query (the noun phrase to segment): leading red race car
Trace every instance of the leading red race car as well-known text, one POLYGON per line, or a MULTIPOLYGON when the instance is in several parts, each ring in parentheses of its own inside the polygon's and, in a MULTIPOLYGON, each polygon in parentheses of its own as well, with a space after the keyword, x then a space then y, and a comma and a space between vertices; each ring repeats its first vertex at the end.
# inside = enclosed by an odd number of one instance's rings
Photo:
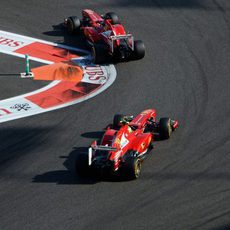
POLYGON ((104 16, 100 15, 93 11, 89 9, 82 10, 82 20, 75 16, 72 16, 65 19, 64 23, 67 27, 67 31, 71 34, 78 33, 82 32, 86 39, 87 43, 91 46, 94 60, 92 60, 96 63, 101 63, 108 62, 108 59, 111 58, 116 61, 142 59, 145 55, 145 48, 144 43, 140 40, 135 40, 132 34, 126 32, 123 26, 120 22, 118 16, 113 12, 106 13, 104 16))
POLYGON ((99 145, 94 141, 89 149, 88 154, 78 154, 76 161, 76 171, 80 176, 84 176, 91 172, 106 172, 111 174, 127 176, 130 179, 135 179, 139 177, 141 168, 141 164, 150 149, 152 150, 154 138, 157 136, 162 139, 168 139, 173 131, 178 127, 178 121, 167 118, 161 118, 157 123, 156 118, 156 109, 149 109, 142 112, 135 117, 131 116, 117 115, 114 116, 113 124, 108 126, 99 145))

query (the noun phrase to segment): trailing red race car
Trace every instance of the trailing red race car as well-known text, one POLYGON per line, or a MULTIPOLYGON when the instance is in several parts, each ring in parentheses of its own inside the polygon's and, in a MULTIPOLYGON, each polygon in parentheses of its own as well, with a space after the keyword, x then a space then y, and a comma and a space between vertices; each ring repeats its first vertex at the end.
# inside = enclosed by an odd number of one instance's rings
POLYGON ((89 175, 90 172, 109 173, 113 175, 124 175, 130 179, 135 179, 139 177, 142 163, 148 152, 153 146, 154 138, 157 136, 162 139, 168 139, 173 131, 178 127, 178 121, 167 118, 161 118, 157 123, 156 118, 156 109, 149 109, 142 112, 135 117, 131 116, 117 115, 114 116, 113 124, 108 126, 99 145, 94 141, 89 149, 87 154, 78 154, 76 161, 76 171, 81 176, 89 175))
POLYGON ((118 17, 115 13, 111 12, 105 14, 104 16, 100 15, 93 11, 88 9, 82 10, 82 20, 75 16, 72 16, 65 19, 64 23, 67 28, 68 34, 76 34, 82 32, 86 39, 92 50, 94 61, 96 63, 101 63, 108 62, 108 59, 111 58, 115 61, 128 60, 135 60, 143 58, 145 55, 145 48, 144 43, 140 40, 135 40, 132 34, 126 32, 123 26, 120 22, 118 17))

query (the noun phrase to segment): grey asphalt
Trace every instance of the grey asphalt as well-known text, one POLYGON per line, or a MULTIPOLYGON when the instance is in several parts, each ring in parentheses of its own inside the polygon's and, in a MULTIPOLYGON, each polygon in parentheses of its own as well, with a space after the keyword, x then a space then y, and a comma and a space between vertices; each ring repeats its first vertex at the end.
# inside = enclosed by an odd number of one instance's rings
MULTIPOLYGON (((142 0, 80 1, 68 0, 45 1, 27 0, 22 1, 1 0, 0 29, 46 40, 73 45, 77 41, 77 46, 84 47, 83 41, 78 38, 74 39, 69 37, 61 30, 59 25, 66 16, 80 15, 82 8, 90 8, 101 13, 112 11, 117 13, 127 29, 132 32, 137 39, 142 39, 146 46, 146 56, 143 60, 116 64, 118 75, 116 81, 108 90, 94 98, 77 105, 44 114, 0 124, 0 230, 31 229, 111 229, 153 229, 226 230, 230 228, 230 73, 230 2, 226 0, 142 0), (111 121, 115 113, 134 114, 151 107, 156 108, 160 117, 168 116, 179 119, 180 127, 170 140, 156 142, 152 153, 144 163, 141 177, 134 181, 97 181, 93 179, 84 180, 74 176, 74 159, 79 152, 84 151, 94 138, 98 138, 102 129, 111 121)), ((0 78, 0 99, 7 98, 39 88, 47 83, 10 78, 0 78)), ((0 73, 15 71, 21 72, 24 61, 0 53, 0 73)), ((33 67, 39 63, 32 63, 33 67)))

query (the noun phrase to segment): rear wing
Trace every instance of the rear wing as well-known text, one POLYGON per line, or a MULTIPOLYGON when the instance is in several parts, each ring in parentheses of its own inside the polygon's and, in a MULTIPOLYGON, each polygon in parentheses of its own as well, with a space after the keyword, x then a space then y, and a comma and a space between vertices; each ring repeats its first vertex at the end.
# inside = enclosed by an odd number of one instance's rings
POLYGON ((111 151, 116 151, 119 149, 109 146, 97 145, 97 144, 95 140, 89 148, 88 151, 88 165, 91 165, 92 163, 93 150, 96 151, 96 150, 111 151))
POLYGON ((119 149, 110 146, 106 146, 100 145, 95 144, 95 141, 91 146, 92 149, 95 150, 111 151, 116 151, 119 149))
POLYGON ((114 50, 113 43, 114 45, 114 41, 119 40, 125 40, 129 41, 127 43, 132 50, 134 50, 134 38, 132 34, 127 34, 125 35, 117 35, 109 36, 109 41, 111 49, 112 54, 114 50))

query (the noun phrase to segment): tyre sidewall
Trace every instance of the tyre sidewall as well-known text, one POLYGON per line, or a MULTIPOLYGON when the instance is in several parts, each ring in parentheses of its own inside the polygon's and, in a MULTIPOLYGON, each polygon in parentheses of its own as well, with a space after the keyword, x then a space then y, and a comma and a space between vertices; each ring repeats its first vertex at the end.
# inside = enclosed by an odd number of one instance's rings
POLYGON ((115 128, 119 128, 121 126, 120 122, 124 119, 124 115, 122 114, 116 114, 115 116, 114 114, 113 123, 113 127, 115 128))
POLYGON ((144 43, 140 40, 135 40, 134 43, 134 49, 132 57, 134 60, 142 59, 145 55, 145 48, 144 43))
POLYGON ((126 158, 122 168, 123 168, 123 172, 127 178, 131 180, 139 178, 141 170, 141 165, 142 161, 136 156, 139 155, 134 153, 136 152, 131 152, 127 154, 129 154, 126 158))
POLYGON ((119 17, 113 12, 110 12, 106 13, 105 17, 106 19, 110 19, 111 20, 111 24, 113 25, 118 24, 120 24, 119 17))
POLYGON ((169 118, 161 118, 159 122, 159 132, 161 139, 169 139, 171 135, 172 131, 171 123, 171 119, 169 118))
POLYGON ((97 43, 93 45, 91 49, 93 58, 93 62, 96 64, 102 64, 108 62, 109 58, 109 56, 107 52, 107 50, 104 44, 98 43, 97 43))
POLYGON ((67 21, 67 30, 69 34, 79 33, 80 32, 81 22, 79 18, 75 16, 72 16, 68 18, 67 21))

